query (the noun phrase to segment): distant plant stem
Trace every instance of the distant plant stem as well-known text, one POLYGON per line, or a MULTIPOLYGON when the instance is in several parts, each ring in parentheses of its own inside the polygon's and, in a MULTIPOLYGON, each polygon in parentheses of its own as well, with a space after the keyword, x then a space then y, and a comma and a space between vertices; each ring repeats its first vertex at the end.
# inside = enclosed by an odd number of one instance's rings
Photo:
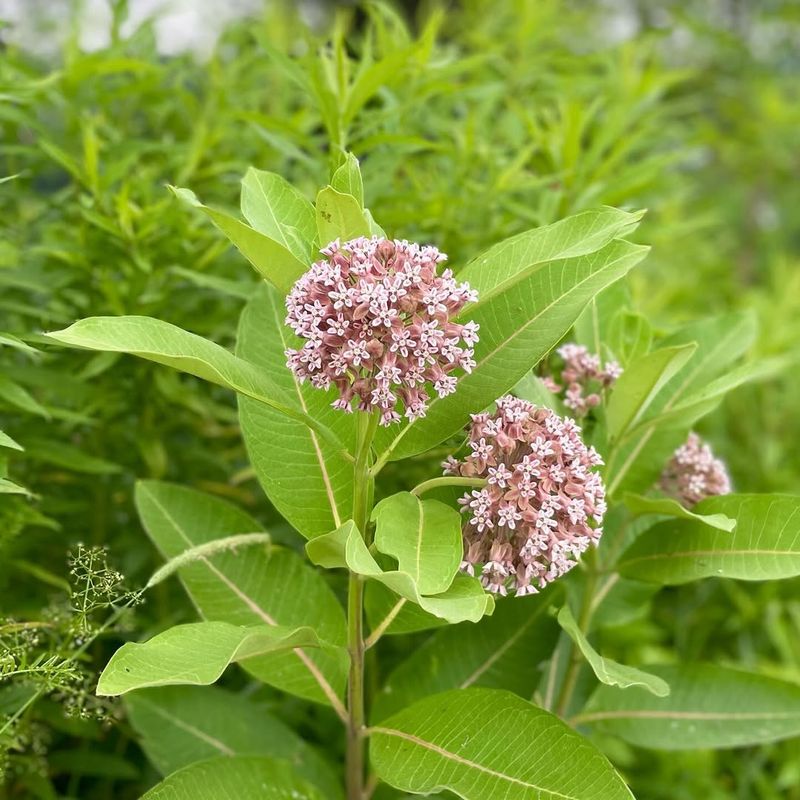
MULTIPOLYGON (((363 800, 365 772, 364 751, 365 707, 363 606, 364 582, 360 576, 351 573, 349 578, 348 595, 348 646, 350 657, 350 665, 348 679, 347 716, 346 779, 348 800, 363 800)), ((359 413, 354 476, 353 520, 369 546, 368 528, 372 502, 371 447, 378 420, 377 414, 359 413)))

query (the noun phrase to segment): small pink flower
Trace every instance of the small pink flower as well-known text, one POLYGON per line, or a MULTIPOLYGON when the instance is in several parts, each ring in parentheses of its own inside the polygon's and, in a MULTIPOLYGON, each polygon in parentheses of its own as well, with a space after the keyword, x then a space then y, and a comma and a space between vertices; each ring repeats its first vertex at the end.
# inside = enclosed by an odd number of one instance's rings
POLYGON ((425 384, 431 384, 439 397, 447 396, 456 390, 455 370, 472 371, 478 326, 475 322, 459 324, 452 321, 467 303, 476 301, 478 295, 465 283, 457 283, 449 269, 437 275, 437 265, 447 258, 434 247, 396 240, 363 237, 341 244, 338 240, 321 249, 324 259, 316 262, 295 284, 286 301, 286 322, 298 336, 307 340, 301 349, 286 350, 287 365, 301 381, 308 379, 318 388, 336 387, 340 395, 331 405, 348 413, 355 398, 361 411, 381 411, 381 424, 390 425, 400 420, 399 404, 410 421, 425 416, 430 398, 425 384))
POLYGON ((691 432, 685 443, 677 449, 665 468, 660 479, 660 488, 665 492, 687 506, 692 506, 708 497, 731 493, 731 482, 724 462, 714 456, 709 445, 704 443, 696 433, 691 432))
POLYGON ((591 469, 601 461, 595 450, 587 448, 580 436, 581 429, 571 420, 511 396, 504 396, 497 401, 494 415, 474 414, 470 434, 470 453, 460 462, 450 456, 443 466, 448 474, 487 478, 487 485, 463 496, 460 501, 466 519, 463 529, 465 555, 461 568, 470 575, 479 573, 486 590, 503 595, 512 588, 518 596, 534 593, 571 569, 590 544, 596 544, 602 532, 600 525, 605 511, 605 490, 600 476, 591 469))

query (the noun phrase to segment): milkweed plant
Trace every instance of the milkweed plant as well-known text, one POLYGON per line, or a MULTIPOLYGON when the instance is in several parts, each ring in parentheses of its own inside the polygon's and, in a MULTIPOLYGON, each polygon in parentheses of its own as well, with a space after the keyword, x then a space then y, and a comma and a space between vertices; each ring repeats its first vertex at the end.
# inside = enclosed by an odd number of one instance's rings
POLYGON ((58 343, 93 350, 128 353, 186 372, 238 393, 241 430, 254 471, 274 507, 304 540, 304 547, 274 537, 246 513, 218 496, 150 479, 136 485, 135 500, 144 529, 165 560, 147 587, 178 577, 201 617, 118 649, 99 678, 98 696, 123 696, 136 731, 154 731, 168 718, 206 727, 204 736, 175 758, 154 760, 166 777, 145 798, 366 798, 445 793, 472 800, 555 798, 614 800, 633 796, 614 765, 611 740, 664 749, 721 748, 773 741, 800 733, 800 687, 730 666, 676 663, 623 664, 602 655, 605 632, 642 614, 660 588, 714 576, 763 581, 799 574, 800 500, 794 496, 736 494, 724 464, 692 429, 737 385, 772 374, 779 363, 742 361, 756 333, 752 315, 736 313, 694 322, 671 332, 656 331, 632 306, 625 276, 647 256, 648 248, 630 240, 643 214, 603 206, 503 240, 464 264, 450 264, 437 247, 386 233, 365 206, 358 161, 346 153, 314 204, 277 174, 251 169, 242 180, 242 219, 202 204, 190 190, 173 188, 175 196, 209 218, 264 278, 242 313, 235 352, 158 319, 136 316, 87 318, 48 336, 58 343), (343 757, 340 770, 289 728, 274 748, 233 740, 225 717, 251 715, 246 702, 210 687, 234 661, 252 678, 318 709, 319 741, 337 724, 343 757), (381 668, 381 652, 403 654, 389 674, 381 668))

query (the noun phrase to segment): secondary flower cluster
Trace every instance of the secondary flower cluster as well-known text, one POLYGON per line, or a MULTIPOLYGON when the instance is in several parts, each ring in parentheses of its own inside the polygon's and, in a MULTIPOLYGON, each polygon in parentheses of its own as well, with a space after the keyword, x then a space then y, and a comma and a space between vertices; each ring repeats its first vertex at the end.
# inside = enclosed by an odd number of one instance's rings
POLYGON ((464 496, 460 501, 467 520, 463 529, 465 554, 462 569, 473 576, 478 569, 483 585, 490 591, 504 595, 512 588, 518 596, 534 593, 571 569, 581 554, 602 535, 601 522, 606 509, 604 486, 600 477, 592 468, 603 463, 600 455, 581 440, 581 428, 573 421, 510 395, 497 400, 495 414, 473 414, 469 445, 472 452, 462 462, 450 457, 443 465, 447 474, 486 478, 487 485, 464 496))
POLYGON ((692 432, 685 443, 677 449, 663 471, 660 481, 660 488, 668 494, 688 506, 692 506, 704 499, 713 496, 731 493, 731 482, 724 462, 714 456, 708 444, 704 443, 696 433, 692 432))
POLYGON ((317 262, 296 283, 286 301, 286 322, 299 336, 308 340, 300 350, 287 349, 288 366, 302 380, 309 379, 316 388, 337 387, 339 395, 332 406, 350 413, 354 397, 361 411, 381 411, 381 424, 386 425, 399 421, 398 405, 401 401, 408 420, 425 416, 429 399, 426 383, 430 382, 440 398, 455 392, 457 367, 469 373, 475 364, 473 357, 478 328, 477 323, 458 324, 450 320, 468 303, 478 298, 466 283, 457 283, 449 269, 437 276, 437 264, 447 259, 437 248, 404 241, 362 237, 341 244, 336 240, 321 251, 325 258, 317 262))
MULTIPOLYGON (((565 361, 560 380, 567 386, 563 404, 578 416, 584 416, 602 400, 598 390, 612 385, 622 373, 622 369, 616 361, 609 361, 603 366, 598 355, 590 354, 586 347, 571 343, 562 346, 556 353, 565 361)), ((563 388, 550 375, 542 379, 546 387, 553 393, 560 393, 563 388)))

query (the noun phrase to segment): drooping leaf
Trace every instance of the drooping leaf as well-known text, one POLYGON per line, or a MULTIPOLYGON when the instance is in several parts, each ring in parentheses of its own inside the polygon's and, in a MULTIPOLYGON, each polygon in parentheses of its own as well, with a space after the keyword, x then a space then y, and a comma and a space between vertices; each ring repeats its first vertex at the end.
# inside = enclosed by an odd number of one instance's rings
MULTIPOLYGON (((291 551, 276 548, 249 547, 235 552, 225 551, 185 566, 179 572, 181 580, 204 619, 240 625, 272 624, 291 628, 312 626, 320 638, 335 645, 343 645, 346 640, 346 625, 343 610, 325 580, 291 551)), ((253 518, 223 500, 186 488, 155 481, 137 483, 136 498, 137 509, 148 534, 167 560, 204 543, 236 534, 258 531, 260 525, 253 518)), ((249 659, 243 666, 256 677, 280 689, 317 702, 337 704, 344 689, 347 659, 329 651, 316 648, 273 655, 263 659, 249 659)))
POLYGON ((445 592, 429 596, 423 596, 412 576, 407 572, 396 570, 384 571, 374 559, 355 524, 350 520, 337 530, 311 540, 306 544, 306 551, 312 562, 327 568, 346 568, 357 574, 379 581, 407 600, 417 604, 424 610, 451 623, 466 621, 475 622, 493 610, 493 599, 476 579, 458 575, 445 592))
POLYGON ((264 756, 291 763, 298 775, 317 787, 325 798, 340 799, 342 794, 339 778, 331 765, 287 725, 270 713, 268 707, 252 698, 215 687, 173 686, 136 691, 126 696, 125 703, 130 721, 149 760, 162 775, 168 775, 190 764, 219 756, 264 756))
POLYGON ((690 344, 658 349, 643 356, 628 367, 614 385, 606 411, 608 432, 611 439, 617 439, 636 424, 647 411, 650 405, 659 392, 674 375, 685 365, 696 349, 696 344, 690 344))
POLYGON ((203 205, 189 189, 170 187, 174 194, 180 199, 203 212, 253 266, 259 274, 282 292, 287 293, 296 281, 311 265, 298 258, 282 244, 226 213, 203 205))
POLYGON ((381 429, 376 437, 376 446, 382 458, 398 459, 424 451, 458 431, 467 421, 470 413, 478 412, 514 386, 564 335, 592 296, 625 274, 644 258, 647 248, 620 241, 613 241, 603 249, 585 256, 546 263, 519 281, 510 280, 488 300, 464 311, 461 321, 472 319, 480 324, 480 340, 475 348, 476 365, 472 372, 459 378, 457 391, 448 397, 432 399, 426 417, 409 424, 381 429))
POLYGON ((331 179, 331 187, 341 193, 353 196, 362 208, 364 204, 364 195, 363 182, 358 160, 353 154, 348 152, 345 156, 345 160, 335 171, 331 179))
POLYGON ((135 316, 94 317, 81 320, 66 329, 46 334, 52 339, 74 347, 109 352, 125 352, 188 373, 252 398, 289 417, 305 424, 334 441, 336 437, 304 412, 262 370, 215 343, 158 319, 135 316))
MULTIPOLYGON (((251 463, 262 486, 275 507, 300 533, 309 538, 339 527, 352 513, 352 484, 353 466, 339 447, 333 445, 302 423, 256 401, 240 396, 239 407, 240 424, 251 463)), ((354 417, 331 408, 331 393, 316 389, 307 382, 301 385, 285 364, 285 349, 297 346, 297 339, 283 323, 285 308, 282 298, 274 288, 265 285, 255 294, 242 313, 237 340, 237 354, 270 376, 285 394, 295 399, 301 410, 325 426, 352 450, 355 438, 354 417)))
POLYGON ((224 756, 192 764, 170 775, 142 796, 140 800, 222 800, 229 797, 238 800, 264 800, 267 796, 271 800, 325 800, 324 796, 313 786, 297 774, 287 762, 262 757, 240 756, 230 757, 224 756))
POLYGON ((216 681, 230 664, 281 652, 324 646, 312 628, 306 627, 293 629, 274 625, 239 626, 223 622, 200 622, 174 626, 143 643, 127 642, 115 653, 100 675, 96 694, 103 696, 120 695, 140 688, 174 685, 208 685, 216 681))
POLYGON ((601 683, 625 689, 638 686, 659 697, 663 697, 669 694, 670 690, 669 686, 664 680, 657 676, 630 666, 624 665, 602 656, 594 649, 577 623, 568 605, 564 605, 560 610, 558 616, 558 622, 561 627, 571 638, 586 659, 595 675, 601 683))
POLYGON ((668 497, 647 497, 627 492, 623 497, 624 504, 633 514, 640 515, 656 514, 673 517, 678 519, 695 520, 714 528, 729 532, 735 528, 736 520, 721 514, 699 514, 684 507, 675 499, 668 497))
POLYGON ((457 573, 463 554, 460 514, 454 509, 436 500, 423 500, 408 492, 400 492, 381 501, 373 510, 372 518, 375 523, 375 544, 378 550, 397 559, 399 571, 408 573, 419 591, 422 595, 434 595, 444 593, 450 586, 457 573))
POLYGON ((775 494, 733 494, 706 499, 694 507, 697 514, 723 514, 736 520, 736 527, 732 532, 716 529, 700 521, 676 519, 659 523, 641 535, 621 557, 618 566, 620 573, 641 580, 667 585, 680 584, 707 577, 725 577, 743 580, 775 580, 800 575, 800 497, 775 494))
POLYGON ((324 247, 336 239, 344 242, 358 237, 371 235, 370 227, 358 200, 350 194, 344 194, 329 185, 318 193, 316 201, 316 217, 320 246, 324 247))
POLYGON ((800 686, 743 671, 712 665, 675 665, 648 668, 669 683, 671 690, 669 697, 659 698, 637 687, 624 692, 607 687, 599 687, 583 710, 572 722, 578 725, 590 725, 620 737, 637 746, 668 750, 739 747, 769 742, 800 735, 800 686))
POLYGON ((477 623, 464 623, 437 631, 391 673, 381 691, 375 698, 372 716, 373 721, 384 719, 423 697, 451 689, 464 689, 474 686, 509 690, 527 699, 532 696, 540 678, 539 665, 548 658, 555 644, 558 630, 554 620, 545 613, 552 598, 547 597, 515 598, 499 601, 492 616, 484 618, 477 623))
POLYGON ((242 181, 241 204, 242 214, 252 227, 280 244, 301 262, 310 264, 313 256, 313 246, 317 233, 314 208, 304 195, 281 176, 274 173, 255 169, 250 167, 242 181))
POLYGON ((417 794, 426 794, 448 789, 465 800, 628 800, 633 796, 602 754, 558 718, 511 693, 499 690, 473 688, 446 692, 423 700, 368 730, 372 765, 380 778, 396 788, 417 794))

